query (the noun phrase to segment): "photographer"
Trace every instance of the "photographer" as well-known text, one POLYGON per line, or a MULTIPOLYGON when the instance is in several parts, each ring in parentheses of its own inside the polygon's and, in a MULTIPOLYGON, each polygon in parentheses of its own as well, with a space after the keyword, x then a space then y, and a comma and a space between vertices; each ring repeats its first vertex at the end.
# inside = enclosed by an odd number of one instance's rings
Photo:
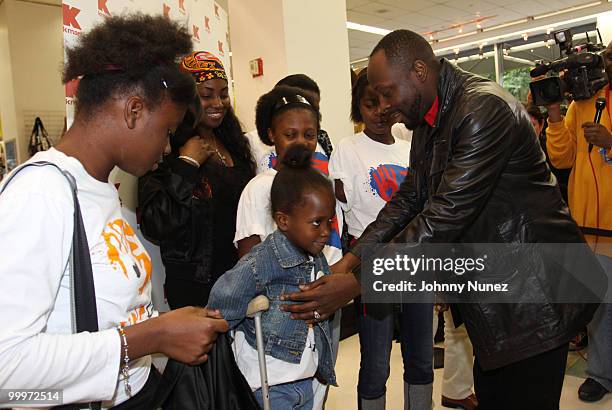
MULTIPOLYGON (((612 231, 612 212, 610 206, 612 202, 612 139, 610 113, 610 83, 590 99, 572 102, 565 117, 561 117, 560 104, 548 105, 547 151, 552 165, 558 168, 572 168, 568 186, 569 206, 573 217, 580 226, 586 228, 585 237, 599 257, 601 263, 608 275, 612 275, 612 236, 602 236, 612 231), (606 98, 606 105, 599 124, 593 122, 596 111, 595 106, 596 100, 601 97, 606 98)), ((579 396, 581 400, 592 402, 599 400, 612 389, 612 304, 601 304, 588 328, 589 336, 589 352, 587 372, 588 377, 579 389, 579 396)), ((612 41, 603 53, 608 83, 612 82, 612 41)))

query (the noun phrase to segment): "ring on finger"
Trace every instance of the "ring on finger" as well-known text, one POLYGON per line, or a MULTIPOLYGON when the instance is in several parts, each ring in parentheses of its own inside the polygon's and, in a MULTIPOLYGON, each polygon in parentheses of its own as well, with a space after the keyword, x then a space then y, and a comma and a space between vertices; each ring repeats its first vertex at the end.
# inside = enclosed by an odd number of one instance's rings
POLYGON ((321 318, 321 314, 315 309, 314 311, 313 309, 313 316, 315 320, 319 320, 321 318))

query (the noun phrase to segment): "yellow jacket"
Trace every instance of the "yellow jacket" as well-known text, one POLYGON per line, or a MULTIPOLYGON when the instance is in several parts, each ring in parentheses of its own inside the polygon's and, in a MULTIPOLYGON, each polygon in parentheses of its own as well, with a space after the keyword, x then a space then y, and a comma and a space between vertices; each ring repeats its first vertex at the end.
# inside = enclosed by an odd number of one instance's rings
MULTIPOLYGON (((546 133, 547 139, 547 150, 551 163, 557 168, 572 168, 569 180, 568 191, 569 206, 573 217, 579 226, 612 230, 612 165, 606 164, 599 151, 599 147, 594 146, 590 155, 594 171, 592 170, 589 160, 588 145, 581 125, 586 122, 593 122, 595 114, 595 102, 598 97, 605 97, 606 86, 597 95, 588 100, 575 101, 570 104, 566 117, 560 122, 549 122, 546 133), (599 223, 597 219, 597 192, 599 193, 599 223), (597 191, 594 175, 597 180, 597 191)), ((601 237, 597 239, 597 252, 612 256, 612 238, 601 237)), ((611 131, 611 120, 607 107, 602 114, 600 123, 611 131)), ((594 243, 597 238, 587 236, 588 243, 594 243)))

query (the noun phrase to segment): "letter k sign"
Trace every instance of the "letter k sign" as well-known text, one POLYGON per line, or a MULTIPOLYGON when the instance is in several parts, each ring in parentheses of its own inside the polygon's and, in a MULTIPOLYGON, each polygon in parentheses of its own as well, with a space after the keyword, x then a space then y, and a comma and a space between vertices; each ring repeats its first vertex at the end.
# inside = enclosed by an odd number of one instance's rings
POLYGON ((78 22, 76 18, 81 11, 81 10, 75 7, 72 7, 64 3, 63 5, 63 26, 72 26, 73 28, 81 30, 81 27, 78 22))

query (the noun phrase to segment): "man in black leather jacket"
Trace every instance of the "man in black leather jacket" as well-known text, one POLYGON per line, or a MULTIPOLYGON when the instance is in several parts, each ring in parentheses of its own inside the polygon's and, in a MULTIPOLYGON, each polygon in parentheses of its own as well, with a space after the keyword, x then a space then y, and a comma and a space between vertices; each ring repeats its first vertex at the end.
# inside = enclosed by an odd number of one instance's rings
MULTIPOLYGON (((312 320, 314 309, 323 318, 360 290, 354 275, 345 275, 358 265, 363 251, 374 243, 518 243, 547 242, 580 243, 584 240, 561 197, 558 186, 548 167, 527 113, 519 102, 495 83, 462 70, 445 60, 437 60, 428 42, 417 34, 406 30, 397 30, 385 36, 372 52, 368 68, 368 79, 379 95, 380 106, 387 109, 409 128, 414 130, 411 157, 412 178, 408 178, 351 250, 332 270, 336 273, 305 287, 302 293, 289 295, 286 299, 305 303, 286 307, 297 319, 312 320)), ((475 351, 475 384, 480 409, 558 409, 565 368, 569 340, 591 320, 596 304, 555 304, 541 287, 534 287, 513 290, 514 304, 473 303, 457 305, 455 311, 465 323, 475 351), (522 303, 535 300, 542 303, 522 303)), ((525 273, 535 276, 551 274, 546 272, 525 273)))

